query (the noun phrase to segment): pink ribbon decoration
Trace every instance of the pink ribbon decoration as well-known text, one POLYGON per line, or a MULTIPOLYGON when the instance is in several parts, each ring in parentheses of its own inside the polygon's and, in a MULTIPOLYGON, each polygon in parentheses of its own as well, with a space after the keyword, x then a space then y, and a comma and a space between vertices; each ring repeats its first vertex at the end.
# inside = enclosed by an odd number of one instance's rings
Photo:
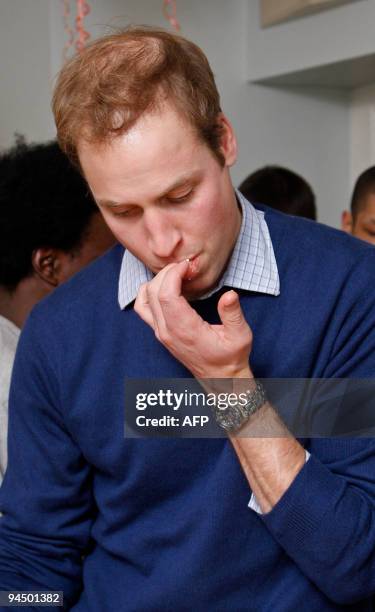
POLYGON ((77 0, 77 15, 75 20, 76 24, 77 37, 76 46, 77 51, 81 52, 85 45, 86 41, 90 38, 90 34, 84 29, 84 18, 88 15, 90 11, 90 7, 86 0, 77 0))
POLYGON ((163 0, 163 12, 165 17, 176 31, 180 31, 181 27, 179 22, 177 18, 177 13, 176 0, 163 0))
POLYGON ((90 13, 90 6, 86 0, 76 0, 75 32, 70 24, 71 4, 70 0, 61 0, 63 9, 64 27, 67 36, 67 40, 64 46, 63 55, 64 61, 67 60, 70 49, 74 46, 75 35, 76 39, 75 46, 78 52, 82 51, 85 45, 86 41, 90 38, 90 34, 84 28, 84 18, 90 13))

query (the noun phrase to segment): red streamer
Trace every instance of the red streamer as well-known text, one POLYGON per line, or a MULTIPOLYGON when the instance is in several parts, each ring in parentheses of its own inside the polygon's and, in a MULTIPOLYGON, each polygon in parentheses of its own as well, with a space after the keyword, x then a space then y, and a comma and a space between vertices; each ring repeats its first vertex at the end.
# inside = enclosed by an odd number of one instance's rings
POLYGON ((86 0, 77 0, 77 6, 76 27, 77 34, 76 49, 80 52, 84 48, 85 44, 90 37, 90 35, 84 28, 84 18, 88 15, 90 11, 90 7, 86 0))
POLYGON ((175 30, 180 31, 181 27, 179 22, 177 18, 177 13, 176 0, 163 0, 163 12, 165 17, 171 25, 175 30))
POLYGON ((67 40, 64 46, 63 55, 64 60, 66 60, 71 49, 73 47, 75 38, 76 38, 75 47, 80 52, 84 48, 86 41, 90 38, 90 34, 84 29, 84 20, 90 11, 90 6, 86 0, 75 0, 76 9, 75 30, 70 26, 71 6, 71 0, 61 0, 63 8, 64 28, 67 38, 67 40))

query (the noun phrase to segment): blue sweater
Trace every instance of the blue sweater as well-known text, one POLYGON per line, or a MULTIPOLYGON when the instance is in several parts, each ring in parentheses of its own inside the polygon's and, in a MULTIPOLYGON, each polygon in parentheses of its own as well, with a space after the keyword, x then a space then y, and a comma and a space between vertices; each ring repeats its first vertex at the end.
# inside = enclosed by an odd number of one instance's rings
MULTIPOLYGON (((66 608, 79 612, 242 612, 342 610, 370 611, 369 597, 375 589, 375 441, 371 439, 313 439, 305 441, 311 457, 271 513, 260 516, 248 507, 251 491, 230 443, 224 439, 123 439, 124 377, 183 377, 189 374, 154 337, 152 330, 129 307, 121 312, 117 300, 118 279, 123 249, 119 245, 35 308, 21 336, 15 364, 10 401, 9 466, 0 495, 0 590, 64 590, 66 608)), ((241 304, 255 336, 251 367, 257 377, 372 377, 375 370, 375 250, 335 230, 268 210, 266 214, 280 274, 281 294, 276 296, 241 292, 241 304)), ((193 305, 207 321, 217 322, 217 295, 193 305)))

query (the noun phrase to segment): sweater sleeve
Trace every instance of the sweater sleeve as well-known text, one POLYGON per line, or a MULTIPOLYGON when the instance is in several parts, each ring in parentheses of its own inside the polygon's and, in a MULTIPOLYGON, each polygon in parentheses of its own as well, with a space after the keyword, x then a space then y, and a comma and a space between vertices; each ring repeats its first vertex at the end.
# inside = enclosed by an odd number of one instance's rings
POLYGON ((375 460, 375 439, 357 439, 335 440, 313 439, 310 446, 311 456, 284 495, 269 513, 262 515, 262 520, 278 542, 306 576, 331 600, 343 606, 370 597, 375 589, 375 499, 374 488, 375 460))
POLYGON ((8 466, 0 493, 0 578, 0 590, 55 590, 64 592, 64 608, 68 609, 79 596, 81 589, 81 573, 82 557, 87 549, 95 506, 92 497, 89 468, 66 426, 59 403, 59 388, 51 346, 48 354, 39 341, 43 332, 33 319, 33 314, 26 325, 19 342, 13 373, 9 405, 8 466))
MULTIPOLYGON (((260 517, 270 532, 305 575, 331 600, 342 605, 353 603, 370 597, 375 591, 375 438, 368 427, 358 438, 346 437, 327 438, 321 437, 311 438, 306 446, 311 456, 286 492, 270 512, 260 517)), ((323 376, 327 378, 373 378, 375 374, 375 298, 373 288, 374 271, 368 269, 368 263, 363 262, 354 268, 332 316, 332 325, 335 339, 323 376)), ((353 404, 353 420, 359 407, 353 404)), ((371 411, 375 410, 375 404, 371 398, 371 411)))

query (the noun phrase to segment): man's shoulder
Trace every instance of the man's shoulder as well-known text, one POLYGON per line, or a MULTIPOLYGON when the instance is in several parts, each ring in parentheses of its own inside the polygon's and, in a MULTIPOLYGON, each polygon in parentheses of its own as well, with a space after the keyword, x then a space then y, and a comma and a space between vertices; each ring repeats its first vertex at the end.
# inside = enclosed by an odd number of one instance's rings
MULTIPOLYGON (((262 204, 254 204, 254 208, 263 212, 265 220, 270 231, 271 237, 276 234, 277 240, 282 236, 289 238, 298 238, 303 237, 309 242, 314 241, 315 243, 320 242, 322 245, 327 244, 346 250, 351 249, 358 252, 371 252, 374 248, 367 243, 354 237, 343 231, 316 221, 299 216, 284 213, 262 204)), ((290 246, 295 248, 304 246, 304 242, 295 243, 291 242, 290 246)))
POLYGON ((75 322, 89 318, 94 313, 102 312, 104 317, 108 309, 117 305, 118 281, 124 249, 121 245, 117 245, 75 275, 69 280, 57 288, 54 292, 37 304, 30 315, 36 320, 75 322))
POLYGON ((268 227, 278 266, 290 265, 291 261, 302 264, 306 271, 315 267, 319 269, 321 277, 332 274, 332 272, 347 274, 359 265, 363 272, 366 268, 370 274, 375 274, 375 247, 342 231, 312 220, 285 214, 263 205, 256 204, 255 208, 264 212, 264 217, 268 227))

